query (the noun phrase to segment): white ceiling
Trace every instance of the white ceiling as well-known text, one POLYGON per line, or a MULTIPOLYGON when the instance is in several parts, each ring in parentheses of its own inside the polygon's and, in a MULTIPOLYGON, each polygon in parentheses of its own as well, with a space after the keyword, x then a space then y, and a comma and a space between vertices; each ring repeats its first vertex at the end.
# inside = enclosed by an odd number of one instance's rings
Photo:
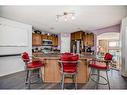
POLYGON ((43 31, 54 33, 69 32, 73 32, 81 29, 82 30, 93 30, 102 28, 114 25, 121 23, 122 17, 123 19, 126 15, 127 17, 127 6, 0 6, 0 16, 17 21, 33 25, 34 28, 43 31), (72 20, 66 21, 68 22, 62 21, 56 22, 56 15, 62 14, 63 12, 67 12, 69 11, 74 11, 76 15, 76 19, 71 21, 72 20), (53 28, 55 29, 52 29, 53 28))

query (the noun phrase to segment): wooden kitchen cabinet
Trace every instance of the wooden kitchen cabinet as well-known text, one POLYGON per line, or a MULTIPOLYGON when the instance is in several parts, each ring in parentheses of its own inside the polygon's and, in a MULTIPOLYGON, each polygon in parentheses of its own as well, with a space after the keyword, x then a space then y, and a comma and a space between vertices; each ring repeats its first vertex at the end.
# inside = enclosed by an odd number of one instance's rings
POLYGON ((71 41, 78 40, 82 40, 85 47, 86 46, 94 46, 94 34, 92 33, 86 33, 82 31, 78 31, 78 32, 71 33, 71 41))
POLYGON ((85 46, 94 46, 94 34, 92 33, 85 33, 87 34, 83 35, 83 41, 85 46))
POLYGON ((82 37, 83 32, 79 31, 80 32, 75 32, 75 40, 79 40, 83 38, 82 37))
POLYGON ((42 41, 43 39, 52 40, 52 35, 42 34, 42 41))
POLYGON ((55 39, 55 46, 58 46, 58 35, 55 39))
POLYGON ((58 46, 58 36, 53 36, 52 43, 53 41, 53 46, 58 46))
POLYGON ((52 40, 54 38, 52 37, 54 36, 51 35, 47 36, 48 41, 49 40, 52 40))
POLYGON ((35 46, 41 46, 42 45, 41 34, 32 33, 32 45, 35 46))
POLYGON ((54 35, 50 35, 44 34, 41 36, 43 41, 43 39, 51 40, 52 42, 53 47, 54 46, 58 46, 58 36, 54 35))
POLYGON ((71 40, 75 40, 75 33, 71 33, 71 40))
POLYGON ((42 37, 42 41, 44 39, 48 39, 48 35, 47 34, 43 34, 42 37))
POLYGON ((54 47, 55 43, 55 37, 53 35, 52 40, 52 44, 54 47))
MULTIPOLYGON (((45 63, 46 62, 44 69, 44 73, 43 71, 44 76, 43 79, 44 77, 44 82, 47 83, 59 83, 61 80, 61 75, 59 70, 58 59, 59 61, 59 56, 57 57, 42 57, 42 61, 44 59, 46 59, 45 63)), ((79 58, 80 64, 78 66, 78 72, 76 78, 76 82, 79 83, 87 83, 88 81, 89 75, 88 66, 88 62, 85 61, 88 60, 92 60, 93 58, 86 57, 88 58, 82 57, 84 58, 79 58)), ((73 81, 68 78, 66 78, 65 81, 65 83, 72 83, 73 81)), ((41 60, 41 57, 38 58, 41 60)))
POLYGON ((85 32, 79 31, 77 32, 71 33, 71 40, 82 40, 83 36, 83 33, 85 32))

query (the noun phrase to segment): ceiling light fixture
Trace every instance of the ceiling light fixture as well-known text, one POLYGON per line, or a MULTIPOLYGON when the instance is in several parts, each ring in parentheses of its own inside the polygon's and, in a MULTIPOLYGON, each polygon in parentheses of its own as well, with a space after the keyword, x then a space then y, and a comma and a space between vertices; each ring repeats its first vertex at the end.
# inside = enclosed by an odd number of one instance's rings
POLYGON ((51 34, 48 33, 47 35, 49 36, 51 34))
POLYGON ((64 21, 68 21, 69 19, 74 20, 75 18, 75 13, 73 12, 64 12, 64 13, 60 15, 56 15, 56 21, 59 21, 60 19, 64 19, 64 21))

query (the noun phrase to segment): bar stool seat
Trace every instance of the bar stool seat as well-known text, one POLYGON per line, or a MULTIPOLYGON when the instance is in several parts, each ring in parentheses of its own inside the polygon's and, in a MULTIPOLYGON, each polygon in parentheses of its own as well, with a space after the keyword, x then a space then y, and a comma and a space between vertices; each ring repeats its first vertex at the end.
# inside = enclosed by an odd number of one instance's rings
POLYGON ((68 68, 70 69, 65 68, 67 69, 64 69, 64 72, 69 73, 75 73, 77 71, 73 69, 68 68))
POLYGON ((42 62, 38 61, 32 61, 34 62, 30 62, 27 64, 27 68, 35 68, 44 66, 44 64, 42 62))
POLYGON ((102 70, 107 70, 108 68, 108 67, 103 65, 99 65, 94 63, 95 64, 89 64, 89 67, 102 70))

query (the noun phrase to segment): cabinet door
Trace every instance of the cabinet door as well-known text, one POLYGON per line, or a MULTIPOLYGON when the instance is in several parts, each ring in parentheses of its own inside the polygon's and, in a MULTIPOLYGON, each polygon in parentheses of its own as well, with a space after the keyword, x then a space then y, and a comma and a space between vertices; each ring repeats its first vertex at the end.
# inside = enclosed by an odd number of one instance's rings
POLYGON ((91 44, 89 45, 94 46, 94 34, 92 32, 90 36, 91 42, 91 44))
POLYGON ((88 46, 88 36, 87 32, 84 36, 84 42, 85 46, 88 46))
POLYGON ((85 34, 84 41, 85 46, 94 46, 94 34, 93 33, 87 34, 89 33, 85 34))
POLYGON ((85 47, 85 42, 86 38, 85 33, 83 33, 83 44, 85 47))
POLYGON ((88 37, 88 46, 94 46, 94 34, 92 33, 90 33, 88 37))
POLYGON ((79 40, 83 38, 82 37, 83 32, 75 32, 75 40, 79 40))
POLYGON ((55 46, 55 36, 52 36, 52 45, 55 46))
POLYGON ((71 33, 71 40, 75 40, 75 33, 71 33))
POLYGON ((43 41, 43 33, 41 36, 41 40, 43 41))
POLYGON ((54 46, 58 46, 58 37, 56 36, 54 36, 53 43, 54 46))
POLYGON ((38 46, 42 45, 41 35, 39 34, 37 34, 33 33, 32 36, 32 45, 34 46, 38 46))
POLYGON ((55 40, 55 45, 58 46, 58 35, 55 40))
POLYGON ((75 40, 78 40, 79 38, 79 33, 77 32, 75 32, 75 40))
POLYGON ((52 40, 52 36, 50 35, 48 36, 47 37, 48 40, 52 40))
POLYGON ((46 63, 44 71, 44 82, 50 82, 59 83, 61 78, 59 70, 58 64, 56 64, 58 60, 46 60, 46 63))
POLYGON ((47 34, 44 34, 43 37, 43 39, 47 39, 48 38, 47 34))
POLYGON ((89 33, 87 36, 87 45, 90 46, 91 42, 91 35, 89 33))

